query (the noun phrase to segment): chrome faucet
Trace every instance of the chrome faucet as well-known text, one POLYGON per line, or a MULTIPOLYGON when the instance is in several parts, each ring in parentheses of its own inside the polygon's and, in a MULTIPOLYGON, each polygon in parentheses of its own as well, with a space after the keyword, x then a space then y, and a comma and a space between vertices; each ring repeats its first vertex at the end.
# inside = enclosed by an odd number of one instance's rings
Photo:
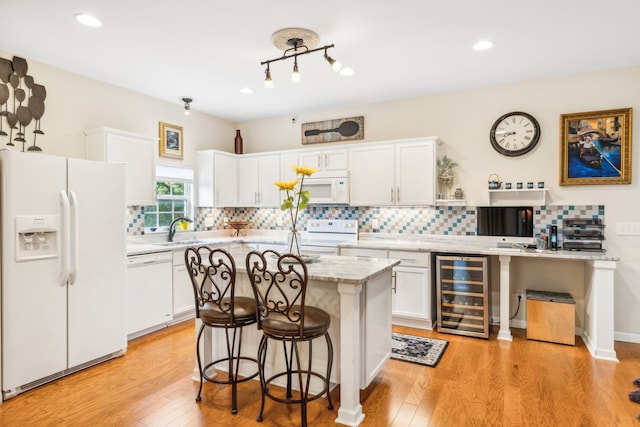
POLYGON ((181 218, 177 218, 172 221, 169 227, 169 231, 168 240, 170 242, 172 242, 176 231, 175 227, 178 222, 185 221, 186 221, 190 223, 194 222, 190 219, 185 217, 179 217, 181 218))

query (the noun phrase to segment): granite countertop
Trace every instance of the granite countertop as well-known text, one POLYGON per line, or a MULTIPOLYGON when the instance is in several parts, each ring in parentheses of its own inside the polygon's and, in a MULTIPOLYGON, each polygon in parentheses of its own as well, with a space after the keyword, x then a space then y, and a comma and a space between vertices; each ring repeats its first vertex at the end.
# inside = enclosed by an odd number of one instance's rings
MULTIPOLYGON (((423 252, 443 252, 488 255, 505 255, 527 257, 549 258, 583 260, 619 261, 619 257, 598 252, 524 249, 516 246, 510 247, 498 247, 496 242, 472 237, 405 235, 386 233, 360 233, 359 240, 354 242, 344 242, 337 245, 341 248, 362 248, 386 250, 401 250, 423 252)), ((245 230, 245 236, 231 236, 230 230, 219 230, 210 232, 187 232, 178 234, 179 240, 170 245, 164 240, 167 236, 145 236, 129 239, 127 246, 127 255, 170 251, 200 244, 211 244, 209 245, 236 243, 281 244, 286 243, 286 232, 279 230, 245 230)))
POLYGON ((515 245, 511 247, 498 247, 496 242, 470 237, 420 236, 405 236, 390 234, 362 233, 358 241, 339 244, 340 248, 362 248, 386 250, 405 250, 423 252, 444 252, 489 255, 505 255, 530 257, 586 260, 619 261, 619 257, 612 256, 599 252, 576 251, 524 249, 515 245))
POLYGON ((129 238, 127 242, 127 256, 149 253, 154 253, 172 251, 178 249, 183 249, 189 246, 200 245, 223 245, 231 243, 251 243, 274 244, 284 244, 286 241, 286 232, 278 231, 245 230, 247 236, 234 236, 230 230, 218 230, 209 232, 200 232, 196 233, 192 232, 178 233, 177 238, 174 242, 166 242, 166 234, 162 234, 157 236, 141 236, 129 238))
MULTIPOLYGON (((363 284, 373 278, 390 270, 401 262, 400 260, 390 259, 367 258, 350 256, 323 255, 318 257, 312 261, 306 263, 309 280, 314 280, 328 282, 356 284, 363 284)), ((245 263, 237 264, 238 272, 246 273, 245 263)))

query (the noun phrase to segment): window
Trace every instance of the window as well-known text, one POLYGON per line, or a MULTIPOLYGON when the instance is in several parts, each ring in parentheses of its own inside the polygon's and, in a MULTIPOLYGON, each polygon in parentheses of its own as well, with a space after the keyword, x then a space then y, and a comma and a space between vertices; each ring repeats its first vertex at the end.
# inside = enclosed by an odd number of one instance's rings
POLYGON ((145 233, 166 232, 174 219, 182 217, 193 218, 193 204, 192 200, 193 174, 192 170, 188 169, 170 167, 162 166, 158 166, 157 173, 156 189, 157 201, 155 205, 145 206, 144 211, 145 233))

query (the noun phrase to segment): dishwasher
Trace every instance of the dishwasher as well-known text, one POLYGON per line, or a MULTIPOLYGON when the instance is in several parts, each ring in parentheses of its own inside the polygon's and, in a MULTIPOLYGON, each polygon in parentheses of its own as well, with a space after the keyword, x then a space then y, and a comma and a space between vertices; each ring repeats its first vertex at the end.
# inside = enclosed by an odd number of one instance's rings
POLYGON ((173 319, 172 308, 172 251, 131 255, 127 257, 127 268, 126 323, 128 339, 135 338, 166 326, 173 319))

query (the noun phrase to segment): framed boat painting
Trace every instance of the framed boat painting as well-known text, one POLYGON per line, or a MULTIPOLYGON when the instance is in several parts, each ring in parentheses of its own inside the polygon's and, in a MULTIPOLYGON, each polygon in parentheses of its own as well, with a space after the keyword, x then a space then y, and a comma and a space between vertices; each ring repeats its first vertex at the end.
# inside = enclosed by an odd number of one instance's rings
POLYGON ((560 185, 594 185, 631 184, 632 146, 632 108, 618 109, 560 115, 560 185))
POLYGON ((183 131, 182 127, 169 124, 163 122, 159 122, 159 156, 164 157, 182 160, 183 158, 183 131))

